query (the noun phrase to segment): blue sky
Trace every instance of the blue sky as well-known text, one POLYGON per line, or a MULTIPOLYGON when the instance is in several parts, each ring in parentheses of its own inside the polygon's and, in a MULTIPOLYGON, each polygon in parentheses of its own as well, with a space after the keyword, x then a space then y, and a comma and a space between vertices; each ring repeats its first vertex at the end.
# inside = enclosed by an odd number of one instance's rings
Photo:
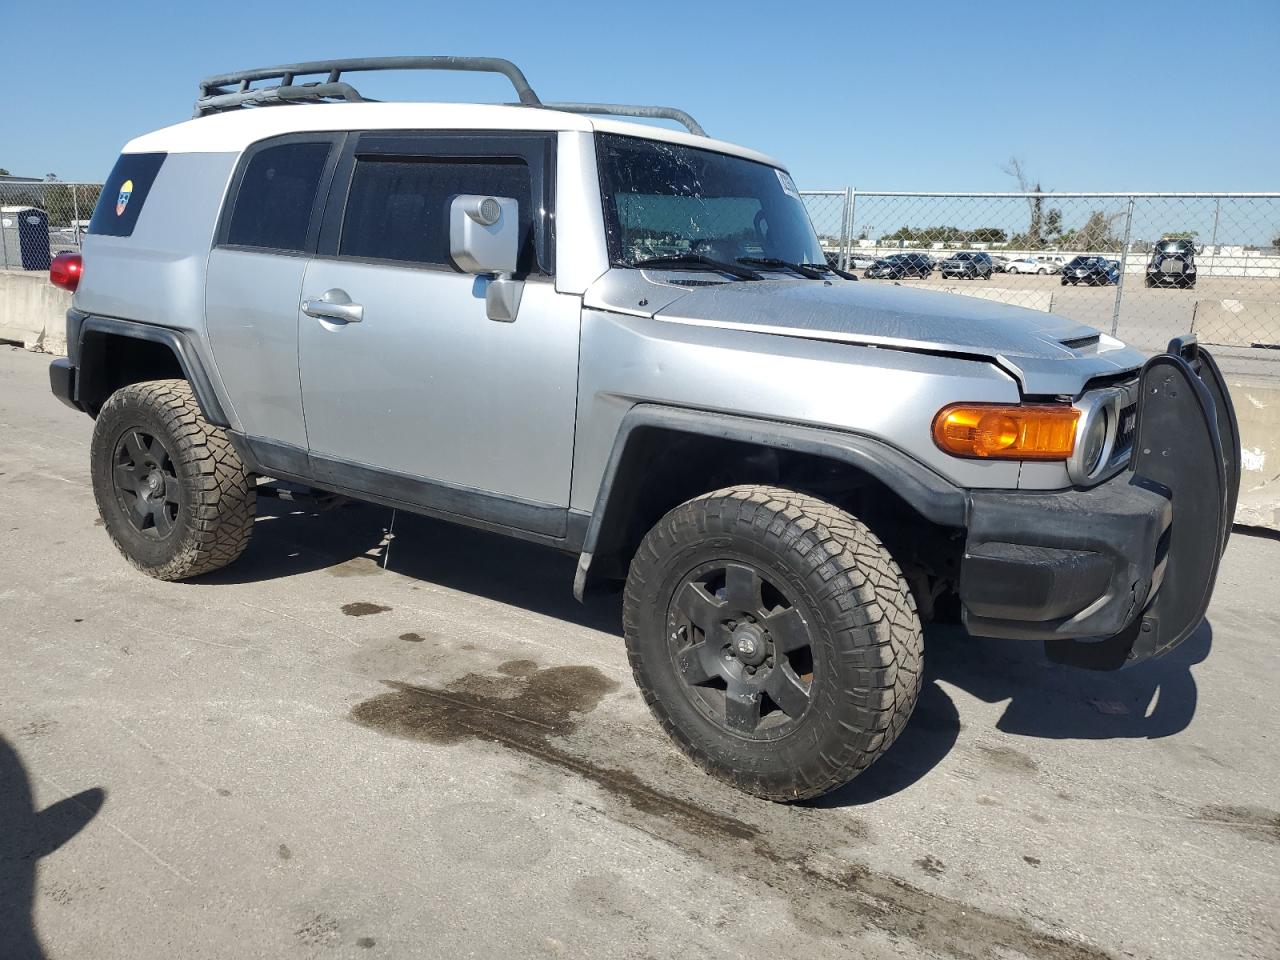
MULTIPOLYGON (((216 4, 64 2, 53 7, 24 0, 2 0, 5 92, 0 106, 0 165, 17 174, 96 180, 107 174, 119 148, 129 137, 188 117, 199 77, 232 69, 327 57, 438 53, 503 55, 519 63, 543 98, 668 103, 688 109, 712 134, 761 149, 787 162, 802 188, 854 185, 864 189, 1001 190, 1013 187, 1000 166, 1015 153, 1048 190, 1273 190, 1279 188, 1280 100, 1280 0, 1053 3, 948 2, 872 3, 563 2, 481 3, 385 2, 216 4)), ((504 80, 468 75, 379 79, 371 95, 425 99, 511 99, 504 80)))

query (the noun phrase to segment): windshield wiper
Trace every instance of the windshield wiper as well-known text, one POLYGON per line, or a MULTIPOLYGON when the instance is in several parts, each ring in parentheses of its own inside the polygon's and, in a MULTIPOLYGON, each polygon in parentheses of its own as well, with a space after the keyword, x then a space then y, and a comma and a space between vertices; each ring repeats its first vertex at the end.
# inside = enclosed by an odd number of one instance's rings
POLYGON ((854 281, 858 281, 859 277, 854 273, 842 270, 829 264, 811 264, 807 263, 801 265, 811 269, 828 271, 843 279, 854 281))
POLYGON ((809 279, 822 279, 826 273, 832 273, 846 280, 859 280, 856 275, 836 268, 827 263, 795 263, 772 257, 738 257, 738 262, 746 264, 789 269, 809 279))
POLYGON ((737 262, 746 265, 788 269, 808 279, 823 279, 823 271, 827 268, 795 263, 772 257, 738 257, 737 262))
POLYGON ((741 280, 759 280, 763 279, 760 273, 737 264, 725 262, 698 254, 681 254, 679 255, 652 257, 629 263, 622 263, 616 265, 637 268, 692 269, 720 271, 741 280))

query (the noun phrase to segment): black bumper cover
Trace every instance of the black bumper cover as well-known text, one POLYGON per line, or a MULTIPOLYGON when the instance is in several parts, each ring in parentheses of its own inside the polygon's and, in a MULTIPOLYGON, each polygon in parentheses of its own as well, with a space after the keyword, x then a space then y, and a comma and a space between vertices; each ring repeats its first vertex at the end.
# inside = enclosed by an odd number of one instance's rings
POLYGON ((1150 359, 1143 369, 1136 430, 1130 467, 1106 482, 1085 490, 1038 492, 976 491, 970 495, 969 524, 959 586, 966 626, 975 635, 1044 640, 1051 660, 1098 669, 1113 669, 1167 652, 1191 634, 1203 620, 1229 534, 1239 485, 1239 438, 1234 411, 1216 361, 1189 336, 1171 342, 1169 352, 1150 359))
POLYGON ((77 410, 82 409, 75 399, 75 386, 76 370, 69 358, 59 358, 52 361, 49 368, 50 387, 54 395, 66 405, 77 410))

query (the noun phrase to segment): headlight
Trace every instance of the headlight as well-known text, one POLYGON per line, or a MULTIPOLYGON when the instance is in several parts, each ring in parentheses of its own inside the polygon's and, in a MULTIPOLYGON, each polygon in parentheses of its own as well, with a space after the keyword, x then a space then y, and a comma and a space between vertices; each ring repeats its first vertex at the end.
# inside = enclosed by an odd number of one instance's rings
POLYGON ((1100 466, 1107 439, 1109 427, 1109 412, 1103 407, 1097 411, 1090 422, 1086 426, 1081 455, 1081 462, 1087 475, 1093 475, 1100 466))
POLYGON ((1114 448, 1120 411, 1137 399, 1133 384, 1127 386, 1107 387, 1091 390, 1075 402, 1074 407, 1079 414, 1073 453, 1067 459, 1067 472, 1072 483, 1078 486, 1091 486, 1116 468, 1111 456, 1114 448))

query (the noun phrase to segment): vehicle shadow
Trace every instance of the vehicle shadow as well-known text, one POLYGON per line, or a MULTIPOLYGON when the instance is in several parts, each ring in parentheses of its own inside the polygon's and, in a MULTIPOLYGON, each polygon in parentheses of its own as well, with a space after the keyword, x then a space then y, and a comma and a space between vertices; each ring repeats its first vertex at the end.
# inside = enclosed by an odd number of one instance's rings
POLYGON ((969 637, 960 626, 932 625, 926 630, 925 675, 916 710, 897 742, 874 765, 847 786, 815 802, 815 806, 829 807, 868 804, 899 792, 925 776, 946 757, 957 742, 962 725, 961 713, 943 685, 957 688, 987 703, 1009 702, 995 727, 1014 736, 1045 739, 1158 739, 1185 730, 1194 716, 1199 696, 1191 667, 1207 658, 1213 643, 1213 629, 1207 620, 1183 644, 1165 656, 1120 671, 1097 672, 1059 665, 1046 660, 1041 643, 969 637))
POLYGON ((541 545, 399 511, 374 505, 352 502, 322 513, 281 501, 261 501, 251 544, 237 563, 191 582, 210 585, 257 582, 324 570, 343 575, 342 565, 359 558, 393 573, 486 598, 621 637, 620 593, 615 591, 591 597, 582 605, 571 595, 577 557, 541 545))
POLYGON ((0 935, 3 939, 0 951, 7 960, 42 960, 45 955, 35 931, 33 910, 38 860, 58 849, 77 834, 97 813, 104 803, 106 793, 100 788, 93 788, 59 801, 39 812, 34 809, 30 782, 21 759, 5 738, 0 735, 0 935))
MULTIPOLYGON (((908 788, 935 768, 954 748, 962 726, 961 714, 947 688, 957 689, 987 703, 1008 702, 996 728, 1011 735, 1048 739, 1115 739, 1168 737, 1186 728, 1196 712, 1197 690, 1191 667, 1208 657, 1214 636, 1208 621, 1171 654, 1118 672, 1096 672, 1050 663, 1038 642, 969 637, 960 626, 933 623, 925 631, 925 676, 914 714, 896 743, 880 760, 846 787, 815 803, 821 807, 870 803, 908 788)), ((201 583, 251 582, 325 569, 333 570, 359 556, 397 573, 621 637, 621 599, 618 592, 590 597, 585 605, 577 603, 570 594, 576 558, 542 546, 401 512, 393 520, 389 509, 355 502, 321 514, 274 501, 261 510, 253 543, 235 566, 199 579, 201 583)))

